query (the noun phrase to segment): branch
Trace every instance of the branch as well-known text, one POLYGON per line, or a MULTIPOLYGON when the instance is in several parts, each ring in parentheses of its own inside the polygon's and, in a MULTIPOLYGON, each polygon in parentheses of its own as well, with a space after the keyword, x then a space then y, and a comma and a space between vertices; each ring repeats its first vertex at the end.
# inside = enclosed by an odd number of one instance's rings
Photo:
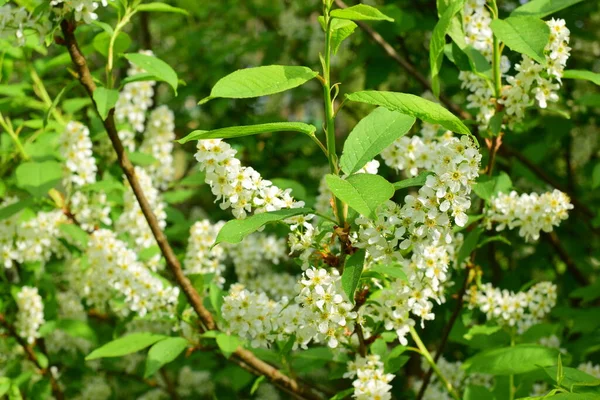
POLYGON ((6 320, 3 314, 0 314, 0 325, 4 326, 8 333, 15 338, 18 343, 24 350, 26 354, 28 359, 38 368, 42 375, 48 376, 51 384, 51 389, 54 397, 58 400, 62 400, 65 398, 63 393, 58 383, 52 374, 49 368, 44 368, 40 363, 35 353, 32 348, 28 344, 17 332, 14 327, 10 324, 6 320))
MULTIPOLYGON (((103 123, 117 156, 120 167, 124 172, 155 238, 163 256, 176 281, 207 330, 217 330, 217 326, 211 313, 204 307, 201 297, 184 274, 180 264, 160 227, 156 218, 145 196, 136 176, 134 168, 127 156, 117 132, 114 119, 114 107, 109 112, 106 119, 103 123)), ((322 399, 311 387, 304 385, 280 372, 279 370, 256 357, 252 352, 240 347, 235 352, 233 357, 249 366, 255 373, 265 376, 278 386, 293 393, 301 398, 312 400, 322 399)), ((61 28, 64 38, 64 43, 77 70, 80 82, 84 87, 93 102, 93 93, 96 88, 85 58, 81 52, 76 40, 74 33, 76 27, 74 23, 64 19, 61 23, 61 28)))

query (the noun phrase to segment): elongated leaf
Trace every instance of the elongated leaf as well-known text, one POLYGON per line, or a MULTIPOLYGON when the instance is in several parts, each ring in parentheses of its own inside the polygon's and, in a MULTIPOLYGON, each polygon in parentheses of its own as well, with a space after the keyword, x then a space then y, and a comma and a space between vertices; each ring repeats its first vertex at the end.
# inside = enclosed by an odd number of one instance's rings
POLYGON ((466 134, 470 134, 469 130, 458 118, 445 108, 438 104, 411 94, 381 91, 361 91, 345 95, 349 100, 386 107, 390 110, 398 111, 405 114, 413 116, 427 122, 441 125, 447 129, 457 133, 466 134))
POLYGON ((122 88, 126 85, 130 83, 145 81, 155 81, 160 80, 152 74, 145 72, 141 73, 130 76, 125 77, 120 83, 120 87, 122 88))
POLYGON ((86 360, 91 360, 101 358, 114 357, 118 357, 139 351, 157 342, 166 338, 166 336, 145 332, 140 333, 134 333, 109 342, 95 350, 86 357, 86 360))
POLYGON ((521 344, 513 347, 509 347, 484 351, 468 359, 464 362, 463 367, 469 371, 494 375, 501 375, 520 374, 534 371, 541 366, 549 366, 554 364, 558 354, 558 349, 553 349, 537 345, 527 344, 521 344))
POLYGON ((93 98, 97 108, 99 114, 102 120, 106 120, 110 109, 112 109, 116 104, 119 97, 119 91, 112 89, 107 89, 103 87, 98 87, 93 93, 93 98))
POLYGON ((467 234, 463 243, 460 249, 459 249, 456 261, 457 265, 461 265, 463 261, 467 259, 472 252, 476 247, 479 241, 480 236, 483 232, 482 228, 478 226, 478 227, 474 229, 467 234))
POLYGON ((189 343, 186 339, 179 337, 169 337, 154 344, 150 349, 147 356, 145 367, 144 377, 147 378, 151 376, 163 366, 173 361, 185 350, 189 343))
POLYGON ((511 12, 511 16, 530 16, 539 18, 543 18, 558 11, 576 4, 584 0, 532 0, 527 3, 522 5, 511 12))
POLYGON ((464 0, 454 0, 444 11, 434 29, 432 35, 430 42, 430 50, 429 54, 432 84, 432 90, 435 96, 438 97, 440 90, 439 73, 443 60, 445 42, 445 38, 452 20, 457 13, 462 10, 464 0))
POLYGON ((571 79, 586 80, 590 81, 597 85, 600 85, 600 74, 589 71, 583 70, 565 70, 563 73, 563 78, 567 79, 571 79))
POLYGON ((87 233, 83 229, 78 226, 74 224, 60 224, 59 227, 60 231, 67 237, 69 238, 75 243, 83 248, 87 247, 89 237, 87 233))
POLYGON ((40 197, 46 194, 50 189, 54 188, 61 179, 63 170, 61 164, 55 161, 47 161, 43 162, 26 162, 19 165, 15 172, 17 186, 25 190, 26 190, 34 196, 40 197))
POLYGON ((348 20, 362 21, 365 20, 384 20, 392 22, 395 20, 387 16, 375 8, 367 5, 362 4, 358 4, 344 9, 335 9, 330 13, 331 17, 348 20))
POLYGON ((193 140, 212 139, 218 138, 219 139, 239 137, 272 132, 286 132, 290 131, 303 133, 309 135, 313 135, 316 129, 313 125, 297 122, 278 122, 274 123, 269 123, 253 125, 230 127, 206 131, 204 130, 197 130, 192 132, 183 138, 176 141, 183 144, 193 140))
POLYGON ((510 17, 504 20, 497 19, 492 22, 491 27, 495 36, 513 50, 526 55, 530 57, 541 64, 545 64, 544 48, 548 42, 550 32, 549 28, 544 21, 534 17, 527 17, 519 16, 517 17, 510 17))
POLYGON ((358 285, 364 265, 365 259, 365 249, 360 249, 346 259, 341 280, 342 280, 342 287, 348 298, 354 304, 354 293, 358 285))
POLYGON ((398 264, 394 265, 389 265, 379 264, 372 267, 367 271, 371 271, 387 275, 393 278, 400 279, 404 281, 408 281, 407 275, 403 270, 401 265, 398 264))
POLYGON ((395 189, 398 190, 409 187, 422 186, 426 183, 427 177, 433 173, 429 171, 425 171, 418 175, 418 176, 402 180, 393 184, 395 189))
POLYGON ((512 182, 509 176, 506 173, 502 172, 497 176, 491 177, 485 176, 481 176, 478 181, 473 187, 473 191, 482 199, 489 201, 495 196, 499 193, 508 193, 512 186, 512 182))
POLYGON ((365 174, 357 174, 351 176, 345 180, 335 175, 329 174, 326 177, 326 183, 334 195, 362 215, 372 217, 378 207, 393 196, 394 192, 394 188, 392 184, 379 175, 365 174))
MULTIPOLYGON (((563 376, 562 380, 559 384, 567 388, 572 391, 574 387, 580 386, 583 387, 589 387, 600 386, 600 379, 597 378, 577 369, 569 367, 562 367, 563 372, 563 376)), ((544 368, 545 372, 556 382, 559 375, 558 366, 549 366, 544 368)))
POLYGON ((342 42, 347 38, 353 33, 357 26, 355 23, 349 20, 333 19, 331 23, 331 46, 333 54, 336 54, 342 42))
POLYGON ((24 209, 34 204, 34 200, 32 197, 28 197, 27 199, 20 200, 13 204, 0 208, 0 221, 4 219, 9 218, 24 209))
MULTIPOLYGON (((112 33, 105 32, 101 32, 94 38, 93 42, 93 46, 95 50, 105 57, 108 57, 108 53, 110 41, 112 33)), ((119 32, 115 40, 113 47, 113 54, 117 55, 127 51, 132 42, 130 37, 127 33, 123 32, 119 32)))
POLYGON ((490 335, 502 329, 502 327, 498 325, 491 325, 493 326, 485 325, 476 325, 471 327, 467 333, 462 336, 467 340, 471 340, 476 335, 490 335))
POLYGON ((382 151, 400 137, 404 136, 411 128, 415 122, 415 118, 411 116, 403 114, 397 111, 391 111, 380 106, 360 121, 350 133, 344 144, 344 148, 340 161, 341 168, 347 174, 352 174, 360 169, 382 151))
POLYGON ((225 357, 228 358, 232 355, 241 344, 241 340, 237 336, 233 336, 223 333, 219 333, 216 338, 217 345, 225 357))
POLYGON ((69 319, 64 319, 56 321, 55 328, 63 331, 67 333, 73 337, 82 338, 94 342, 96 341, 96 334, 92 327, 85 322, 85 321, 69 319))
POLYGON ((57 106, 66 90, 71 87, 71 83, 62 89, 52 102, 51 105, 46 112, 44 116, 43 122, 43 126, 45 129, 47 125, 51 114, 53 111, 57 106))
POLYGON ((274 94, 288 90, 299 86, 316 77, 319 74, 307 67, 297 66, 271 65, 238 70, 220 79, 213 88, 210 95, 199 102, 199 104, 203 104, 215 98, 251 98, 274 94))
POLYGON ((214 245, 224 242, 227 243, 239 243, 248 235, 254 232, 268 223, 281 221, 294 216, 311 213, 313 210, 306 208, 296 208, 294 209, 284 209, 276 211, 257 214, 253 215, 241 220, 230 220, 222 227, 218 234, 214 245))
POLYGON ((136 7, 137 11, 146 12, 158 12, 177 13, 185 15, 189 15, 189 12, 187 10, 169 5, 164 3, 158 2, 150 2, 152 3, 141 4, 136 7))
POLYGON ((168 83, 177 95, 178 79, 176 72, 165 62, 154 56, 138 53, 128 53, 123 56, 132 63, 145 71, 145 72, 154 76, 159 80, 168 83))

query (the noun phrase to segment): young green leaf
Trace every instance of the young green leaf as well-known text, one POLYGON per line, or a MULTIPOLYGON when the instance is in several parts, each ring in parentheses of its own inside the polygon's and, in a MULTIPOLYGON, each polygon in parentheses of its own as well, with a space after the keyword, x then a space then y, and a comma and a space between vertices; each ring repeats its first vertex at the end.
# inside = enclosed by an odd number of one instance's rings
POLYGON ((230 220, 222 227, 218 234, 215 242, 213 246, 223 242, 228 243, 239 243, 248 235, 254 232, 268 223, 281 221, 294 216, 311 213, 313 210, 306 208, 295 208, 293 209, 284 209, 276 211, 256 214, 240 220, 230 220))
POLYGON ((430 42, 430 50, 429 54, 431 75, 432 90, 435 96, 439 97, 440 88, 439 73, 443 60, 445 42, 445 38, 452 20, 458 12, 462 10, 463 6, 464 0, 454 0, 445 10, 441 16, 433 31, 430 42))
POLYGON ((499 193, 508 193, 508 192, 512 186, 512 182, 509 176, 506 173, 502 172, 499 175, 494 177, 482 176, 478 179, 478 182, 473 185, 473 191, 482 199, 488 201, 493 197, 499 193))
POLYGON ((398 279, 405 281, 408 281, 408 278, 401 265, 397 264, 393 265, 382 264, 378 264, 368 269, 369 272, 378 272, 376 273, 387 275, 393 278, 398 279))
POLYGON ((343 171, 349 175, 355 173, 397 139, 405 135, 411 128, 415 122, 415 118, 411 116, 403 114, 397 111, 391 111, 382 107, 378 107, 358 123, 350 133, 344 144, 344 148, 340 161, 340 165, 343 171))
MULTIPOLYGON (((94 49, 100 53, 104 58, 108 57, 108 51, 111 38, 112 35, 107 32, 102 32, 95 36, 93 41, 93 45, 94 49)), ((113 50, 116 55, 123 53, 128 49, 132 42, 130 37, 127 33, 123 32, 119 32, 115 40, 113 50)))
POLYGON ((417 177, 408 178, 393 184, 396 191, 397 190, 403 189, 408 187, 423 186, 426 182, 428 176, 434 174, 430 171, 425 171, 416 176, 417 177))
POLYGON ((17 186, 27 191, 34 196, 39 197, 44 196, 48 191, 56 186, 61 181, 63 170, 61 164, 55 161, 46 161, 42 162, 26 162, 19 165, 16 169, 15 173, 17 186))
POLYGON ((550 30, 544 21, 534 17, 527 17, 520 16, 516 17, 510 17, 504 20, 496 19, 491 23, 491 27, 495 36, 513 50, 526 55, 530 57, 541 64, 545 64, 544 50, 549 40, 550 30))
POLYGON ((558 349, 553 349, 537 345, 527 344, 521 344, 511 347, 502 348, 483 351, 468 359, 463 364, 463 368, 469 371, 473 371, 493 375, 501 375, 520 374, 534 371, 540 367, 550 366, 554 364, 558 353, 558 349))
POLYGON ((581 70, 565 70, 563 73, 563 78, 568 79, 587 80, 595 84, 600 86, 600 73, 595 73, 591 71, 581 70))
POLYGON ((331 22, 331 46, 333 54, 336 54, 342 42, 347 38, 353 33, 357 26, 355 23, 349 20, 337 19, 333 19, 331 22))
POLYGON ((258 134, 276 132, 290 132, 288 131, 303 133, 307 135, 314 135, 316 129, 313 125, 297 122, 277 122, 275 123, 269 123, 253 125, 229 127, 211 130, 207 131, 203 130, 196 130, 181 139, 177 140, 178 143, 183 144, 193 140, 213 139, 217 138, 220 139, 240 137, 258 134))
POLYGON ((460 265, 463 261, 467 259, 471 253, 476 247, 478 243, 480 237, 483 232, 482 228, 478 226, 478 227, 469 232, 466 236, 463 243, 458 252, 456 260, 456 265, 460 265))
POLYGON ((0 209, 0 221, 10 217, 16 214, 22 210, 34 204, 34 200, 31 196, 24 199, 21 199, 15 203, 11 204, 0 209))
POLYGON ((140 333, 134 333, 117 339, 107 343, 89 354, 85 359, 88 360, 92 360, 100 358, 114 357, 118 357, 139 351, 157 342, 166 338, 166 336, 145 332, 140 333))
POLYGON ((72 337, 78 338, 82 338, 92 342, 96 342, 96 333, 92 327, 88 323, 84 321, 71 319, 62 319, 57 321, 54 326, 55 329, 59 329, 67 333, 72 337))
POLYGON ((151 347, 148 353, 145 366, 144 378, 149 378, 163 366, 173 361, 187 348, 189 343, 186 339, 179 337, 169 337, 156 343, 151 347))
POLYGON ((198 104, 203 104, 215 98, 251 98, 269 95, 285 91, 299 86, 316 77, 319 74, 307 67, 297 66, 270 65, 243 69, 238 70, 220 79, 211 90, 211 95, 201 100, 198 104))
POLYGON ((185 15, 189 15, 189 12, 187 10, 169 5, 164 3, 158 2, 150 2, 152 3, 141 4, 135 8, 136 10, 142 12, 158 12, 177 13, 185 15))
POLYGON ((10 378, 6 377, 0 377, 0 396, 4 396, 9 390, 11 385, 11 381, 10 378))
POLYGON ((177 95, 178 79, 176 72, 165 62, 154 56, 138 53, 128 53, 123 56, 132 63, 145 71, 145 72, 154 76, 159 80, 168 83, 177 95))
POLYGON ((381 91, 361 91, 345 95, 349 100, 359 102, 375 105, 382 106, 390 110, 398 111, 404 114, 410 115, 430 123, 442 125, 445 128, 454 132, 462 134, 470 134, 469 129, 464 125, 460 119, 439 104, 433 102, 411 94, 381 91))
POLYGON ((151 155, 146 153, 135 151, 137 152, 132 152, 127 154, 131 162, 135 165, 142 166, 142 167, 151 165, 157 162, 157 161, 158 160, 151 155))
POLYGON ((476 325, 471 327, 467 333, 462 336, 467 340, 472 340, 475 335, 490 335, 495 333, 502 329, 502 327, 498 325, 476 325))
POLYGON ((70 239, 79 246, 84 249, 87 247, 89 237, 87 233, 83 229, 78 226, 74 224, 60 224, 59 229, 66 237, 70 239))
POLYGON ((242 343, 240 339, 236 336, 228 335, 224 333, 219 333, 216 338, 217 345, 225 357, 228 358, 231 356, 242 343))
POLYGON ((336 175, 328 174, 325 179, 328 186, 334 195, 362 215, 370 217, 374 216, 376 210, 379 206, 392 197, 395 191, 393 185, 379 175, 365 174, 359 174, 353 175, 344 180, 336 175))
POLYGON ((44 116, 43 123, 43 128, 46 128, 47 125, 51 114, 52 112, 57 106, 66 90, 71 87, 71 83, 62 89, 52 102, 51 105, 46 112, 44 116))
POLYGON ((486 400, 495 398, 493 393, 491 393, 489 389, 483 386, 469 384, 466 388, 464 394, 463 400, 486 400))
POLYGON ((383 20, 393 22, 394 20, 381 12, 377 9, 373 7, 366 5, 362 4, 358 4, 353 6, 342 9, 336 9, 332 10, 330 14, 332 18, 337 18, 347 20, 361 21, 366 20, 383 20))
POLYGON ((342 283, 342 287, 348 298, 354 304, 354 293, 358 285, 364 265, 365 259, 365 249, 360 249, 347 258, 344 267, 341 279, 342 283))
POLYGON ((119 97, 119 91, 112 89, 107 89, 103 87, 98 87, 93 93, 93 98, 97 108, 99 114, 102 120, 106 120, 110 109, 114 108, 116 104, 119 97))
POLYGON ((584 0, 531 0, 512 11, 511 16, 528 16, 540 18, 543 18, 549 15, 583 1, 584 0))
POLYGON ((574 368, 555 365, 557 366, 550 366, 544 367, 544 370, 549 377, 557 382, 557 384, 567 388, 572 391, 576 386, 585 387, 589 387, 600 386, 600 379, 599 379, 580 370, 574 368), (562 374, 558 371, 562 369, 562 374), (561 380, 557 379, 562 376, 561 380))

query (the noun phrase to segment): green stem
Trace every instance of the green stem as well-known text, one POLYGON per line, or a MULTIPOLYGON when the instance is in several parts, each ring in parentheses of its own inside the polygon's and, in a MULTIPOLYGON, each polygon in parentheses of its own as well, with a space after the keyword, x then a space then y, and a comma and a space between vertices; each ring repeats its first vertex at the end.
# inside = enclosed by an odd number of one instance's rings
POLYGON ((132 16, 136 13, 135 9, 131 10, 127 8, 123 17, 117 24, 111 36, 108 49, 108 53, 106 69, 106 87, 110 89, 113 85, 112 76, 113 63, 114 53, 114 46, 116 39, 121 31, 129 22, 132 16))
MULTIPOLYGON (((30 76, 32 79, 38 92, 38 95, 40 98, 48 108, 52 107, 52 100, 49 95, 47 91, 43 82, 32 65, 30 65, 30 76)), ((51 112, 57 122, 65 127, 66 122, 59 111, 54 107, 51 112)))
MULTIPOLYGON (((335 118, 334 105, 331 96, 331 80, 330 76, 331 54, 331 18, 329 14, 330 10, 330 5, 325 5, 324 10, 324 15, 326 28, 325 33, 326 38, 323 68, 323 87, 326 127, 325 126, 327 154, 331 173, 335 175, 339 175, 339 170, 337 164, 335 129, 335 118)), ((338 220, 339 224, 342 228, 345 224, 346 205, 341 200, 335 198, 334 212, 338 220)))
MULTIPOLYGON (((515 395, 514 384, 514 375, 512 374, 510 375, 509 376, 509 400, 514 400, 515 395)), ((515 343, 514 333, 511 333, 511 347, 514 347, 515 343)))
POLYGON ((21 154, 24 160, 28 160, 29 157, 22 144, 19 138, 17 133, 13 129, 12 125, 8 119, 4 119, 3 115, 0 112, 0 126, 7 132, 14 142, 18 150, 21 154))
POLYGON ((411 335, 417 346, 420 352, 423 356, 427 360, 434 372, 438 377, 445 387, 446 389, 453 399, 460 400, 460 397, 457 393, 455 389, 452 385, 444 376, 431 355, 423 343, 415 329, 411 325, 410 330, 411 335))
MULTIPOLYGON (((492 69, 495 95, 496 99, 499 99, 501 95, 501 85, 502 87, 500 66, 501 60, 501 50, 499 41, 495 34, 493 36, 493 50, 492 69)), ((496 0, 492 0, 492 9, 491 9, 494 19, 498 18, 498 8, 496 2, 496 0)))

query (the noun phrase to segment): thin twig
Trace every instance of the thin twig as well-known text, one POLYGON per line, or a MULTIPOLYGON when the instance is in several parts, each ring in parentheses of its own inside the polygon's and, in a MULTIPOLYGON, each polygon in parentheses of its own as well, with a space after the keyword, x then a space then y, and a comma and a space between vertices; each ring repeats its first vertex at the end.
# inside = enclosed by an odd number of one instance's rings
POLYGON ((544 231, 542 234, 544 239, 550 244, 562 260, 566 265, 568 271, 572 274, 575 279, 580 285, 585 286, 589 285, 589 280, 579 269, 572 258, 569 255, 563 247, 558 237, 555 232, 545 233, 544 231))

